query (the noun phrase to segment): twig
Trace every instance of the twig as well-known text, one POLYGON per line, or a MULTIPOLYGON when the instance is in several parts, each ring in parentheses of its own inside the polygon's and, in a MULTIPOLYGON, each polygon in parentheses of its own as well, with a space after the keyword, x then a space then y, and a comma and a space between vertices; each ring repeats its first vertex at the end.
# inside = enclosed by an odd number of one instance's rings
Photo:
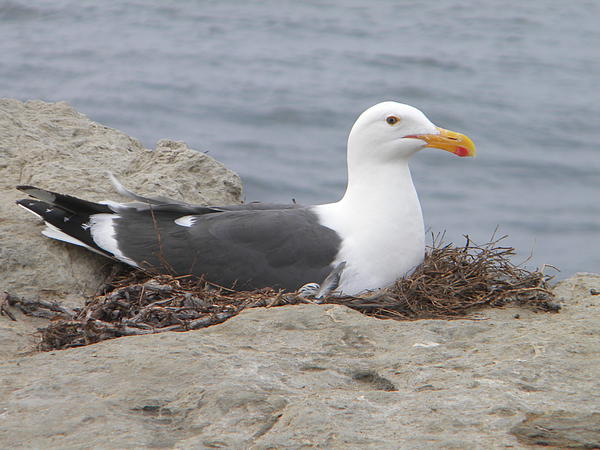
POLYGON ((9 317, 12 321, 18 321, 8 308, 9 305, 10 307, 9 296, 7 292, 3 292, 1 293, 0 294, 0 315, 5 315, 9 317))

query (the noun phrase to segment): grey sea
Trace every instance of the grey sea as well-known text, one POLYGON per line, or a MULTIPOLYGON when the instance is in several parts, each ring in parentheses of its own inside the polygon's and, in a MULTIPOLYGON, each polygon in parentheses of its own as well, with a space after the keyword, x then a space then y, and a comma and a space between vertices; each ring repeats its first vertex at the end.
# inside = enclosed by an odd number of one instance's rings
POLYGON ((528 268, 550 264, 559 268, 558 279, 579 271, 600 272, 600 1, 518 0, 492 1, 455 0, 437 1, 192 1, 143 0, 84 2, 77 0, 36 1, 0 0, 0 97, 68 102, 93 120, 124 131, 152 149, 158 138, 184 140, 191 148, 207 152, 242 175, 247 200, 312 203, 337 201, 345 189, 345 145, 350 126, 364 109, 383 100, 395 100, 418 107, 437 125, 470 135, 478 147, 477 159, 464 159, 436 150, 422 151, 414 157, 411 166, 428 228, 434 233, 446 231, 446 240, 462 245, 465 235, 482 244, 494 234, 510 236, 503 243, 518 248, 517 263, 527 259, 528 268))

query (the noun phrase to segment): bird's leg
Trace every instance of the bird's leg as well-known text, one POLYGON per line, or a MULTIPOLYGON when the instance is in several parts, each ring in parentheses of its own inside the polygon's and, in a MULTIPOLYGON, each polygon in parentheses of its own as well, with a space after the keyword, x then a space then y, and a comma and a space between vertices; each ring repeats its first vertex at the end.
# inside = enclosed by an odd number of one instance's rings
POLYGON ((299 288, 297 292, 300 297, 304 299, 314 298, 314 297, 318 292, 320 289, 320 285, 317 283, 307 283, 299 288))
POLYGON ((300 288, 298 292, 299 296, 306 299, 313 298, 315 303, 322 303, 325 297, 330 295, 338 288, 341 276, 346 264, 345 260, 336 266, 323 281, 321 284, 315 283, 307 283, 300 288))

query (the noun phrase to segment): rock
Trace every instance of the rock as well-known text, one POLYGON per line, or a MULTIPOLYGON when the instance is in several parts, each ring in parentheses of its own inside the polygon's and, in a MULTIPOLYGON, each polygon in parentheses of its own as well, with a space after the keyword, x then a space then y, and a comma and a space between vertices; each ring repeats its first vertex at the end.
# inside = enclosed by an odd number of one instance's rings
POLYGON ((600 413, 584 414, 577 412, 566 413, 561 411, 541 414, 528 414, 525 420, 510 431, 524 444, 543 446, 549 446, 561 448, 600 448, 600 413))
POLYGON ((206 154, 188 149, 182 142, 160 140, 153 151, 144 149, 138 141, 121 132, 93 122, 64 103, 46 103, 39 101, 22 102, 10 99, 0 99, 0 265, 5 275, 0 282, 0 291, 4 290, 16 295, 36 295, 54 298, 75 295, 80 297, 93 294, 104 281, 112 264, 110 260, 78 247, 51 240, 41 235, 41 222, 15 205, 14 201, 25 196, 14 188, 18 184, 33 185, 95 201, 107 199, 123 200, 113 189, 105 173, 109 169, 130 189, 146 195, 163 195, 199 204, 231 204, 240 202, 242 190, 239 177, 206 154))
POLYGON ((271 448, 522 448, 537 443, 535 430, 545 429, 542 441, 550 445, 570 445, 592 448, 600 446, 598 427, 598 397, 600 296, 589 294, 591 289, 600 290, 600 275, 581 274, 562 282, 555 289, 563 307, 560 313, 536 313, 522 308, 484 309, 470 320, 426 320, 406 322, 372 319, 339 305, 310 305, 248 310, 220 325, 197 331, 120 338, 81 348, 7 357, 0 366, 0 448, 271 448))

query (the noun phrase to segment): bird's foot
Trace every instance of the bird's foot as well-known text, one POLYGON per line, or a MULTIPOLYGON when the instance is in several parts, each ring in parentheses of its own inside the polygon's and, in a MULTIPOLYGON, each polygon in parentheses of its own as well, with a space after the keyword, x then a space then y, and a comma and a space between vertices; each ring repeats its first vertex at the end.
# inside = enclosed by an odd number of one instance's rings
POLYGON ((318 293, 321 287, 319 283, 307 283, 299 288, 297 292, 299 297, 312 302, 312 299, 314 299, 318 293))
POLYGON ((317 283, 308 283, 304 285, 298 290, 298 294, 301 298, 317 303, 323 303, 325 298, 326 297, 332 295, 339 285, 341 275, 346 265, 345 260, 336 266, 325 279, 321 284, 317 283))

